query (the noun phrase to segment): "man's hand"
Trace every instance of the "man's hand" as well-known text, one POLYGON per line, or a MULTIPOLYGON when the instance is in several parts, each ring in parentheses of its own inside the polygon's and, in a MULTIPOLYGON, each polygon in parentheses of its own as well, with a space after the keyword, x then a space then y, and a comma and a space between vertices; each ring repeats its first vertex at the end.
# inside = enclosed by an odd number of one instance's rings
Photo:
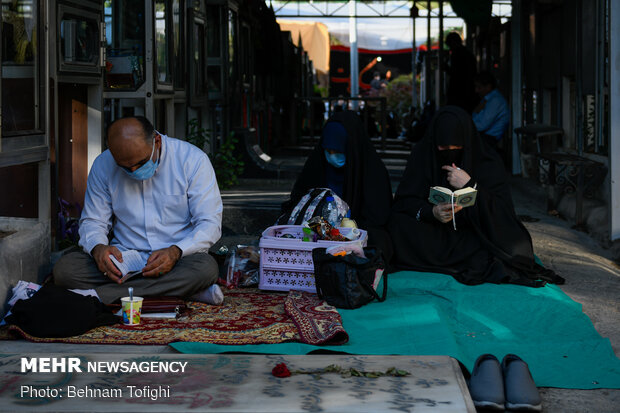
MULTIPOLYGON (((432 210, 433 214, 436 219, 442 223, 446 223, 452 221, 452 205, 449 203, 439 204, 434 206, 432 210)), ((454 212, 455 214, 460 211, 463 207, 459 205, 454 205, 454 212)))
POLYGON ((108 256, 113 255, 118 261, 123 262, 122 255, 119 249, 113 246, 98 244, 92 249, 91 254, 95 261, 99 270, 111 280, 120 284, 121 273, 108 256))
POLYGON ((182 250, 175 245, 173 245, 167 248, 158 250, 153 252, 148 259, 146 265, 142 270, 142 275, 146 277, 158 277, 170 272, 182 255, 182 250))
POLYGON ((441 168, 447 171, 447 181, 452 187, 456 189, 460 189, 472 179, 469 174, 457 166, 453 162, 452 166, 445 165, 441 168))

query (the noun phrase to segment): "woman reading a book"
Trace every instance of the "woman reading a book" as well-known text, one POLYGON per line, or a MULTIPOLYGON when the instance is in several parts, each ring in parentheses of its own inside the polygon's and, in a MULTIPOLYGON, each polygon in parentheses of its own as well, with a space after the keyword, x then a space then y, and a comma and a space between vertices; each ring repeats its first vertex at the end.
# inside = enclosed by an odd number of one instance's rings
MULTIPOLYGON (((435 272, 449 274, 464 284, 497 283, 513 283, 539 287, 546 282, 563 283, 563 278, 535 263, 531 238, 527 230, 516 216, 503 163, 497 154, 481 140, 468 113, 456 106, 447 106, 438 111, 431 123, 423 140, 414 147, 405 172, 397 191, 388 226, 394 249, 393 267, 397 269, 435 272), (471 188, 476 197, 473 205, 463 206, 449 202, 432 204, 431 187, 443 187, 453 191, 471 188)), ((454 199, 448 194, 446 201, 454 199)))
POLYGON ((385 257, 389 259, 391 247, 389 237, 384 228, 388 219, 392 202, 392 192, 387 169, 379 157, 366 133, 360 117, 354 111, 342 111, 334 114, 325 124, 320 141, 308 158, 301 173, 295 183, 288 201, 282 205, 283 217, 287 217, 303 196, 312 188, 329 188, 347 203, 351 212, 351 218, 355 220, 359 227, 369 232, 369 243, 381 248, 385 257))

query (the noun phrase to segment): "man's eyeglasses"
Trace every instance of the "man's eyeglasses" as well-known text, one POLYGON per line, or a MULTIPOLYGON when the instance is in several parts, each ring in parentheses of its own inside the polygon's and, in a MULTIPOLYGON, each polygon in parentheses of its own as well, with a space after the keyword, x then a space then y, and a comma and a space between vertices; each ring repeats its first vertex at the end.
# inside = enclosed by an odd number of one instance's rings
POLYGON ((129 172, 132 172, 132 170, 137 169, 138 169, 141 167, 150 160, 151 156, 150 154, 148 157, 129 167, 118 165, 120 167, 124 169, 129 172))

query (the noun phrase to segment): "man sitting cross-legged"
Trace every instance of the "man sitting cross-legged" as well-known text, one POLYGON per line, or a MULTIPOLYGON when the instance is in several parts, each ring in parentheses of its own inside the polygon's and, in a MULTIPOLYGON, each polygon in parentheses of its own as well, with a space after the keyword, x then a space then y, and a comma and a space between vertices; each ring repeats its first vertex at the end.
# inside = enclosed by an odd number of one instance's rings
POLYGON ((66 288, 95 289, 100 299, 107 304, 127 295, 128 287, 133 287, 136 296, 176 296, 188 298, 197 293, 196 299, 219 304, 223 297, 217 285, 218 266, 207 250, 221 237, 222 202, 213 168, 206 154, 191 144, 160 134, 145 117, 127 117, 113 122, 108 129, 108 149, 96 158, 88 177, 84 208, 80 221, 80 245, 85 252, 75 252, 62 257, 53 269, 55 284, 66 288), (121 251, 136 250, 145 263, 141 274, 120 283, 121 273, 109 256, 122 260, 121 251))

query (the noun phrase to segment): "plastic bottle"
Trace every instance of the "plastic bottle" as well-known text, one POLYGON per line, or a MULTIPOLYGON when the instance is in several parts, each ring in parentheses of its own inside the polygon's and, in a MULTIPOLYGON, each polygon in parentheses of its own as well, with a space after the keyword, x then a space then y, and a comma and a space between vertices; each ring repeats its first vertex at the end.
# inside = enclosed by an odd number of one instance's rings
POLYGON ((323 205, 322 214, 323 218, 331 225, 335 227, 341 226, 340 225, 342 218, 338 210, 336 202, 332 196, 328 196, 325 198, 326 202, 324 206, 323 205))

